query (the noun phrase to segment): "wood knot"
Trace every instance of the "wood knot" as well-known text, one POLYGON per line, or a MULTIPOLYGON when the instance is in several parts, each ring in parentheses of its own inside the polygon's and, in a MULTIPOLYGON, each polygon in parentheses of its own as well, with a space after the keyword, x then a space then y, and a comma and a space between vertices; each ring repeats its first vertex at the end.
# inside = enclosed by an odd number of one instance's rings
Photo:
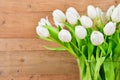
POLYGON ((31 8, 32 6, 33 5, 29 4, 28 7, 31 8))
POLYGON ((24 59, 20 59, 20 62, 24 62, 25 60, 24 59))

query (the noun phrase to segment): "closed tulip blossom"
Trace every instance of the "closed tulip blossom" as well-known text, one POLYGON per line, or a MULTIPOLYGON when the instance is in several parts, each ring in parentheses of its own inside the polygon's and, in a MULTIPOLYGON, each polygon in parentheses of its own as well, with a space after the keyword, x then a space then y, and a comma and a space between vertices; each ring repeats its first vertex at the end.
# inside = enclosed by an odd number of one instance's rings
POLYGON ((53 11, 53 14, 52 12, 54 22, 57 27, 60 26, 60 27, 64 27, 63 21, 64 23, 66 21, 66 17, 64 13, 60 10, 57 9, 53 11))
POLYGON ((108 18, 109 20, 111 16, 113 11, 115 8, 115 6, 113 5, 110 7, 109 8, 106 13, 107 20, 108 18))
POLYGON ((86 16, 82 16, 80 19, 82 26, 86 27, 84 28, 88 28, 92 27, 93 23, 91 19, 90 18, 86 16))
POLYGON ((120 22, 120 3, 113 11, 112 15, 111 16, 113 22, 120 22))
POLYGON ((80 15, 79 14, 76 10, 75 8, 71 7, 67 9, 66 14, 67 21, 71 24, 76 24, 79 19, 80 19, 80 15))
POLYGON ((82 26, 76 26, 75 29, 75 34, 79 39, 83 39, 87 36, 87 32, 85 28, 82 26))
POLYGON ((104 41, 104 37, 102 33, 98 31, 93 31, 91 35, 90 39, 93 45, 97 46, 102 44, 104 41))
POLYGON ((88 15, 91 19, 95 19, 97 15, 97 12, 95 7, 91 5, 90 4, 87 8, 87 13, 88 15))
POLYGON ((103 30, 104 32, 104 34, 109 36, 114 34, 116 30, 116 24, 112 22, 110 22, 106 24, 103 30))
POLYGON ((36 32, 41 38, 45 38, 49 37, 50 34, 49 33, 48 29, 44 27, 38 26, 36 28, 36 32))
POLYGON ((51 25, 47 17, 46 16, 46 20, 45 18, 41 18, 41 19, 38 23, 39 26, 44 27, 44 25, 47 25, 45 24, 50 25, 51 25))
POLYGON ((63 42, 70 42, 72 39, 72 37, 69 31, 64 29, 62 30, 58 33, 58 38, 63 42))

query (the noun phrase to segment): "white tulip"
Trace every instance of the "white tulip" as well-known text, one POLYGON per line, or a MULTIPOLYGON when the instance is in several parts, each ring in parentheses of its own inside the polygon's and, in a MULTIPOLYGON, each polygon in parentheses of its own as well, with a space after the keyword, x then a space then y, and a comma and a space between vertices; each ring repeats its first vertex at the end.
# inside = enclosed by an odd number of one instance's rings
POLYGON ((49 33, 48 29, 44 27, 38 26, 36 28, 36 32, 41 38, 45 38, 49 37, 50 34, 49 33))
POLYGON ((109 36, 114 34, 116 30, 116 26, 115 23, 111 22, 110 22, 106 24, 103 30, 105 35, 108 35, 109 36))
POLYGON ((66 14, 67 21, 71 24, 76 24, 77 22, 80 18, 80 16, 76 9, 72 7, 71 7, 67 9, 66 14))
POLYGON ((87 8, 87 14, 91 19, 95 19, 97 15, 97 13, 96 9, 93 5, 89 5, 87 8))
POLYGON ((97 16, 95 17, 102 17, 103 13, 101 9, 98 7, 96 7, 97 16))
POLYGON ((110 7, 109 8, 107 11, 106 16, 109 20, 111 16, 113 11, 115 8, 115 6, 113 5, 110 7))
POLYGON ((44 25, 47 25, 45 24, 50 25, 51 25, 48 19, 48 18, 47 16, 45 20, 45 18, 41 18, 41 19, 38 23, 39 26, 44 27, 44 25))
POLYGON ((93 23, 91 19, 90 18, 86 16, 82 16, 80 20, 83 27, 84 26, 85 28, 89 28, 92 27, 93 23))
POLYGON ((102 33, 98 31, 93 31, 90 38, 93 45, 97 46, 102 44, 104 41, 104 37, 102 33))
POLYGON ((87 32, 85 28, 82 26, 76 26, 75 29, 75 34, 79 39, 83 39, 87 36, 87 32))
POLYGON ((70 32, 64 29, 62 30, 58 33, 58 38, 63 42, 70 42, 72 40, 72 36, 71 36, 70 32))
POLYGON ((113 22, 120 22, 120 3, 114 10, 111 16, 113 22))
POLYGON ((52 12, 54 22, 57 27, 60 26, 63 27, 64 24, 62 23, 66 21, 66 17, 64 13, 60 10, 57 9, 53 11, 53 14, 52 12), (61 25, 62 25, 63 26, 61 26, 61 25))

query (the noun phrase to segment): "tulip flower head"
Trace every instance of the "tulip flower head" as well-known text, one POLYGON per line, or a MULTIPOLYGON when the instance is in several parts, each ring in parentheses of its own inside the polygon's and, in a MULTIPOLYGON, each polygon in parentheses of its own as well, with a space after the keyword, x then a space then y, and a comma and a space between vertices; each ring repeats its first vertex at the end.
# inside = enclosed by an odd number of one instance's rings
POLYGON ((71 24, 76 24, 77 22, 80 18, 80 16, 76 9, 72 7, 71 7, 67 9, 66 13, 67 21, 71 24))
POLYGON ((108 35, 109 36, 114 34, 116 30, 116 26, 115 23, 111 22, 110 22, 106 24, 103 30, 105 35, 108 35))
POLYGON ((47 25, 45 24, 50 25, 51 25, 48 19, 48 18, 47 16, 45 20, 45 18, 41 18, 41 19, 38 23, 39 26, 44 27, 44 25, 47 25))
POLYGON ((113 11, 112 15, 111 16, 113 22, 120 22, 120 3, 113 11))
POLYGON ((90 4, 87 8, 87 13, 88 15, 91 19, 95 19, 97 15, 97 12, 95 7, 91 5, 90 4))
POLYGON ((87 36, 87 32, 85 28, 82 26, 76 26, 75 29, 75 34, 79 39, 83 39, 87 36))
POLYGON ((91 19, 90 18, 86 16, 82 16, 80 20, 83 27, 84 26, 85 28, 89 28, 92 27, 93 23, 91 19))
POLYGON ((110 7, 109 8, 107 11, 106 16, 109 20, 111 16, 113 11, 115 8, 115 6, 113 5, 110 7))
POLYGON ((102 33, 98 31, 93 31, 90 38, 93 45, 97 46, 102 44, 104 41, 104 37, 102 33))
POLYGON ((36 28, 36 32, 41 38, 45 38, 49 37, 50 34, 49 33, 48 29, 44 27, 38 26, 36 28))
POLYGON ((70 42, 72 39, 72 37, 69 31, 64 29, 62 30, 58 33, 58 38, 63 42, 70 42))
POLYGON ((66 21, 66 17, 64 13, 60 10, 57 9, 53 11, 53 14, 52 12, 54 22, 57 27, 60 26, 60 27, 64 27, 63 21, 64 23, 66 21))

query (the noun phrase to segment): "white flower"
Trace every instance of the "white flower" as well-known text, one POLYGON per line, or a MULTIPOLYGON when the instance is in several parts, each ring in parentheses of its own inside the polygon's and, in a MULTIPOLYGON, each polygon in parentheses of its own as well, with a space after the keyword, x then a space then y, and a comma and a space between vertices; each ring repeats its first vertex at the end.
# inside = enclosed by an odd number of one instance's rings
POLYGON ((75 34, 79 39, 83 39, 87 36, 87 32, 85 28, 82 26, 76 26, 75 29, 75 34))
POLYGON ((63 21, 64 23, 66 21, 66 17, 64 13, 60 10, 57 9, 53 11, 53 14, 52 12, 54 22, 57 27, 59 26, 64 27, 63 21))
POLYGON ((95 17, 102 17, 103 13, 101 9, 98 7, 96 7, 97 16, 95 17))
POLYGON ((98 46, 96 45, 101 45, 104 41, 104 37, 102 33, 98 31, 93 31, 90 38, 93 45, 98 46))
POLYGON ((101 17, 103 14, 102 10, 98 7, 95 8, 93 5, 89 5, 87 8, 87 12, 88 16, 92 19, 94 19, 98 17, 101 17))
POLYGON ((109 20, 111 16, 113 11, 115 8, 115 6, 113 5, 110 7, 109 8, 107 11, 106 16, 109 20))
POLYGON ((50 25, 51 25, 48 19, 48 18, 47 16, 45 20, 45 18, 41 18, 41 19, 38 23, 39 26, 44 27, 44 25, 47 25, 45 24, 50 25))
POLYGON ((120 3, 114 10, 111 16, 113 22, 120 22, 120 3))
POLYGON ((91 19, 90 18, 86 16, 82 16, 80 20, 83 27, 84 26, 85 28, 89 28, 92 27, 93 23, 91 19))
POLYGON ((58 33, 58 38, 63 42, 70 42, 72 38, 72 37, 69 31, 68 31, 64 29, 62 30, 58 33))
POLYGON ((116 29, 116 27, 115 23, 111 22, 110 22, 106 24, 103 30, 105 35, 108 35, 109 36, 114 34, 116 29))
POLYGON ((90 4, 87 8, 87 13, 88 15, 91 19, 95 19, 97 15, 97 12, 95 7, 91 5, 90 4))
POLYGON ((67 9, 66 14, 67 21, 71 24, 76 24, 79 19, 80 19, 80 15, 79 14, 76 10, 75 8, 71 7, 67 9))
POLYGON ((36 28, 36 32, 41 38, 45 38, 49 37, 50 34, 49 33, 48 29, 44 27, 38 26, 36 28))

